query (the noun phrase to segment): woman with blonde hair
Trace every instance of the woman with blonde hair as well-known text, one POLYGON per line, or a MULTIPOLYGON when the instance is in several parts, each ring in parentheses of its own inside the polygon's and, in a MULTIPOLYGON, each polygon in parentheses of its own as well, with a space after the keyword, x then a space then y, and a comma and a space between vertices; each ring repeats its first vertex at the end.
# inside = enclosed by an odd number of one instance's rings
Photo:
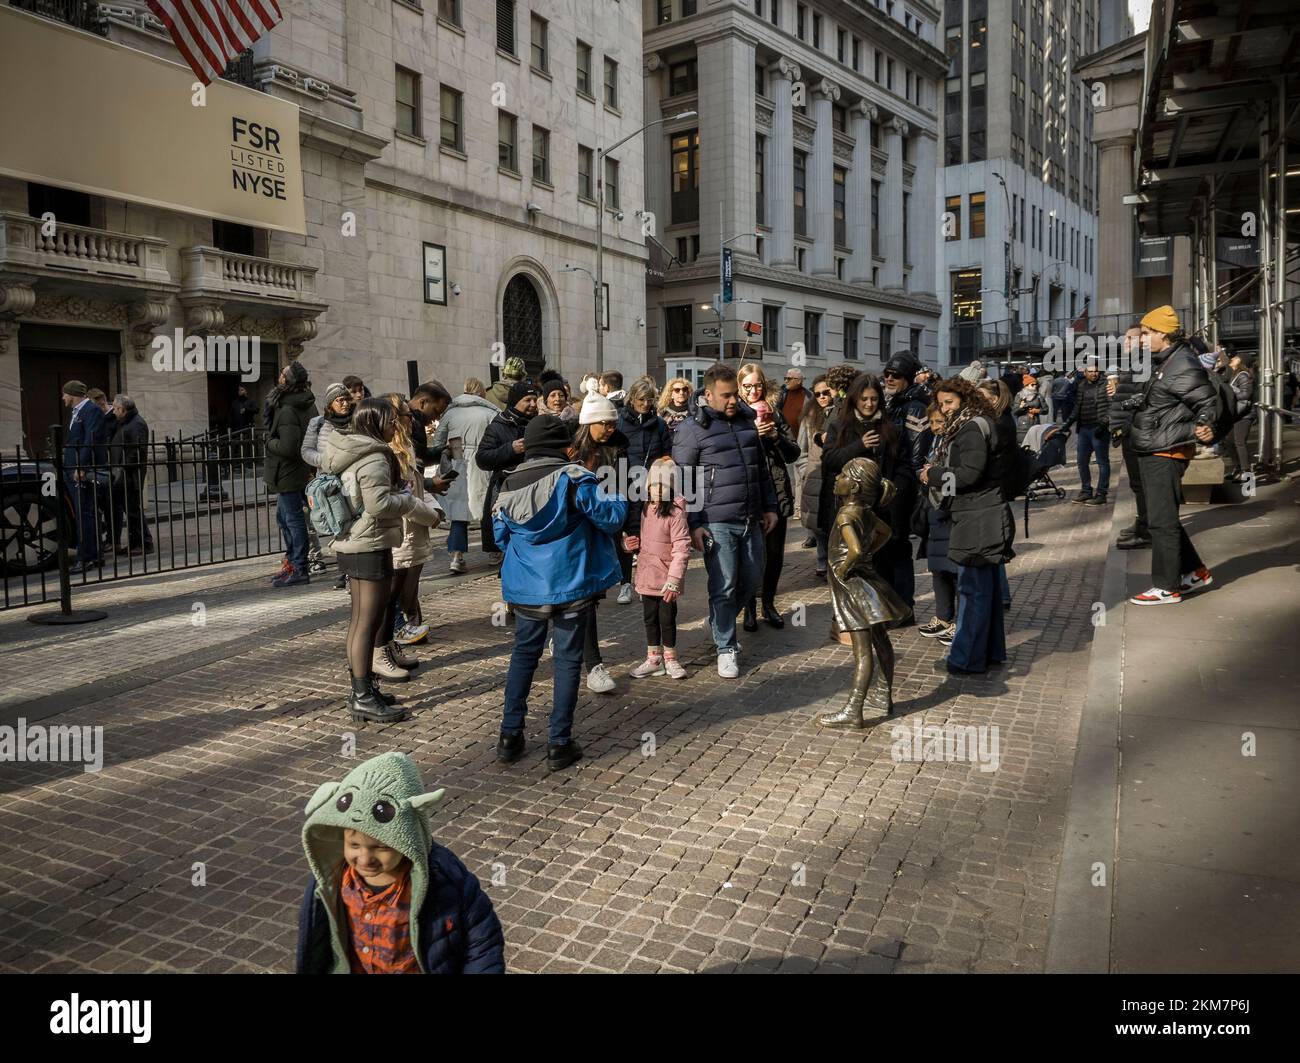
POLYGON ((659 397, 657 405, 658 413, 671 431, 689 415, 688 404, 693 389, 690 382, 684 378, 678 377, 667 381, 659 397))
MULTIPOLYGON (((795 494, 789 466, 800 458, 800 449, 775 402, 775 392, 759 364, 750 362, 741 366, 737 375, 739 398, 753 410, 760 444, 772 478, 776 494, 778 521, 764 539, 765 554, 761 593, 763 619, 769 626, 779 629, 784 627, 784 621, 775 605, 775 599, 784 561, 784 551, 788 520, 793 515, 795 494)), ((747 631, 757 631, 756 596, 745 603, 743 627, 747 631)))
POLYGON ((485 384, 478 378, 474 377, 470 377, 465 380, 463 394, 484 398, 486 397, 487 392, 485 384))

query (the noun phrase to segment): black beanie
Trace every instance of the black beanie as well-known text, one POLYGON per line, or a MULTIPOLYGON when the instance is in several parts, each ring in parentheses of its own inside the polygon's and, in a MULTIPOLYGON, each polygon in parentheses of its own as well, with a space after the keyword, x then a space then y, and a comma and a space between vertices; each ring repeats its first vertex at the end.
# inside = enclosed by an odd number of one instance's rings
POLYGON ((530 420, 525 430, 524 438, 525 457, 529 459, 548 457, 567 458, 571 439, 568 427, 563 420, 553 414, 542 413, 530 420))
POLYGON ((522 380, 512 384, 508 392, 507 407, 513 410, 520 400, 529 395, 537 396, 537 389, 532 383, 526 380, 522 380))

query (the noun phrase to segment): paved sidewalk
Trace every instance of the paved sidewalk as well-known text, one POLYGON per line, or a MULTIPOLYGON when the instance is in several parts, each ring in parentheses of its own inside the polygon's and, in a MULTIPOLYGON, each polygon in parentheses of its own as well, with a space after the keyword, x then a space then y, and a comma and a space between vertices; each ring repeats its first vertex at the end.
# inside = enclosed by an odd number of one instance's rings
MULTIPOLYGON (((1295 844, 1300 793, 1300 662, 1296 655, 1300 592, 1300 481, 1261 485, 1255 497, 1238 505, 1184 506, 1182 520, 1214 578, 1214 585, 1173 607, 1134 607, 1124 600, 1150 586, 1150 551, 1111 552, 1102 596, 1108 617, 1094 644, 1049 960, 1051 970, 1134 972, 1267 972, 1300 970, 1300 853, 1295 844)), ((1125 479, 1113 531, 1132 522, 1132 502, 1125 479)), ((1300 428, 1286 434, 1288 469, 1300 465, 1300 428)))
MULTIPOLYGON (((63 632, 34 627, 19 614, 0 614, 0 720, 104 726, 104 770, 87 774, 79 764, 1 763, 0 970, 285 971, 292 966, 296 911, 306 871, 298 840, 305 802, 318 783, 347 773, 350 734, 361 758, 395 747, 412 753, 429 783, 449 790, 434 818, 434 832, 480 876, 506 928, 508 966, 515 971, 701 971, 705 970, 1042 971, 1093 630, 1085 608, 1101 591, 1109 512, 1057 502, 1035 505, 1031 531, 1011 569, 1010 668, 958 681, 935 669, 941 649, 910 630, 896 633, 900 725, 996 725, 1001 740, 996 772, 969 762, 900 760, 888 727, 860 734, 820 733, 811 717, 839 704, 851 676, 850 650, 827 642, 828 594, 794 532, 781 587, 788 628, 745 636, 740 681, 719 680, 704 627, 704 572, 697 561, 687 578, 681 645, 689 680, 626 678, 644 650, 639 606, 602 605, 601 634, 617 693, 581 696, 577 728, 588 757, 568 773, 545 774, 544 715, 529 716, 529 753, 512 767, 495 762, 494 747, 510 633, 492 622, 499 584, 490 571, 426 580, 422 597, 435 628, 419 677, 401 690, 415 710, 412 721, 383 728, 352 724, 343 711, 345 596, 322 583, 277 593, 264 584, 274 565, 262 560, 138 580, 79 596, 76 604, 108 608, 109 621, 63 632)), ((928 576, 920 574, 921 617, 929 616, 928 576)), ((549 665, 538 676, 549 696, 549 665)))

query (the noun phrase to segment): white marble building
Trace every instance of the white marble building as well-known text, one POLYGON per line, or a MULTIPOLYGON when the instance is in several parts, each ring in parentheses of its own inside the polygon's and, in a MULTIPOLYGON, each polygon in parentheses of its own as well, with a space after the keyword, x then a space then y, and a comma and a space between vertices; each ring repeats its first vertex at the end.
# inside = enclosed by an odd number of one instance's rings
MULTIPOLYGON (((284 21, 254 46, 237 79, 299 106, 306 236, 215 223, 213 218, 0 178, 0 442, 7 451, 58 418, 58 384, 72 377, 132 396, 157 435, 198 432, 222 421, 235 386, 232 376, 155 372, 145 356, 154 334, 240 330, 260 335, 266 368, 254 392, 264 393, 279 364, 300 357, 317 388, 354 371, 377 393, 437 377, 455 394, 470 374, 488 380, 504 353, 577 377, 594 362, 595 293, 588 273, 560 271, 568 262, 594 271, 596 206, 588 152, 635 132, 641 124, 641 9, 633 0, 311 0, 287 0, 284 21), (446 250, 440 302, 426 300, 425 244, 446 250), (57 200, 64 243, 41 239, 32 209, 57 200)), ((610 309, 605 341, 605 366, 634 374, 645 366, 645 247, 634 211, 642 204, 642 144, 635 138, 615 153, 603 259, 610 309)), ((141 0, 117 0, 111 5, 68 5, 85 31, 179 62, 175 47, 141 0)), ((114 99, 149 122, 149 99, 114 99)))
POLYGON ((939 306, 935 294, 935 263, 938 79, 945 69, 935 41, 939 12, 927 3, 797 2, 793 0, 645 0, 645 122, 696 110, 696 117, 676 118, 646 133, 646 197, 661 248, 649 289, 647 348, 651 371, 698 373, 719 355, 719 319, 711 304, 720 287, 721 243, 731 248, 735 298, 722 323, 727 358, 763 356, 777 374, 802 352, 806 373, 850 360, 872 369, 897 350, 910 349, 935 362, 939 306), (763 326, 762 339, 746 344, 745 321, 763 326))

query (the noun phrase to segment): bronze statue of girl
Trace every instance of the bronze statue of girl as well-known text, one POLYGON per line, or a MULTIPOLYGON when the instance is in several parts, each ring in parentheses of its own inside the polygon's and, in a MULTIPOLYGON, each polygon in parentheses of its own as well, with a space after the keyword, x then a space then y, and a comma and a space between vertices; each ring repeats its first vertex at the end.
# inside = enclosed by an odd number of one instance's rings
POLYGON ((896 488, 881 476, 880 465, 868 458, 854 458, 843 469, 834 483, 834 493, 844 499, 828 536, 829 582, 835 627, 851 636, 856 661, 853 690, 846 705, 840 711, 817 716, 818 725, 831 728, 863 728, 863 704, 877 712, 868 722, 874 723, 887 718, 892 711, 893 650, 887 626, 908 616, 908 607, 873 565, 873 555, 891 539, 891 528, 872 511, 889 504, 896 488))

